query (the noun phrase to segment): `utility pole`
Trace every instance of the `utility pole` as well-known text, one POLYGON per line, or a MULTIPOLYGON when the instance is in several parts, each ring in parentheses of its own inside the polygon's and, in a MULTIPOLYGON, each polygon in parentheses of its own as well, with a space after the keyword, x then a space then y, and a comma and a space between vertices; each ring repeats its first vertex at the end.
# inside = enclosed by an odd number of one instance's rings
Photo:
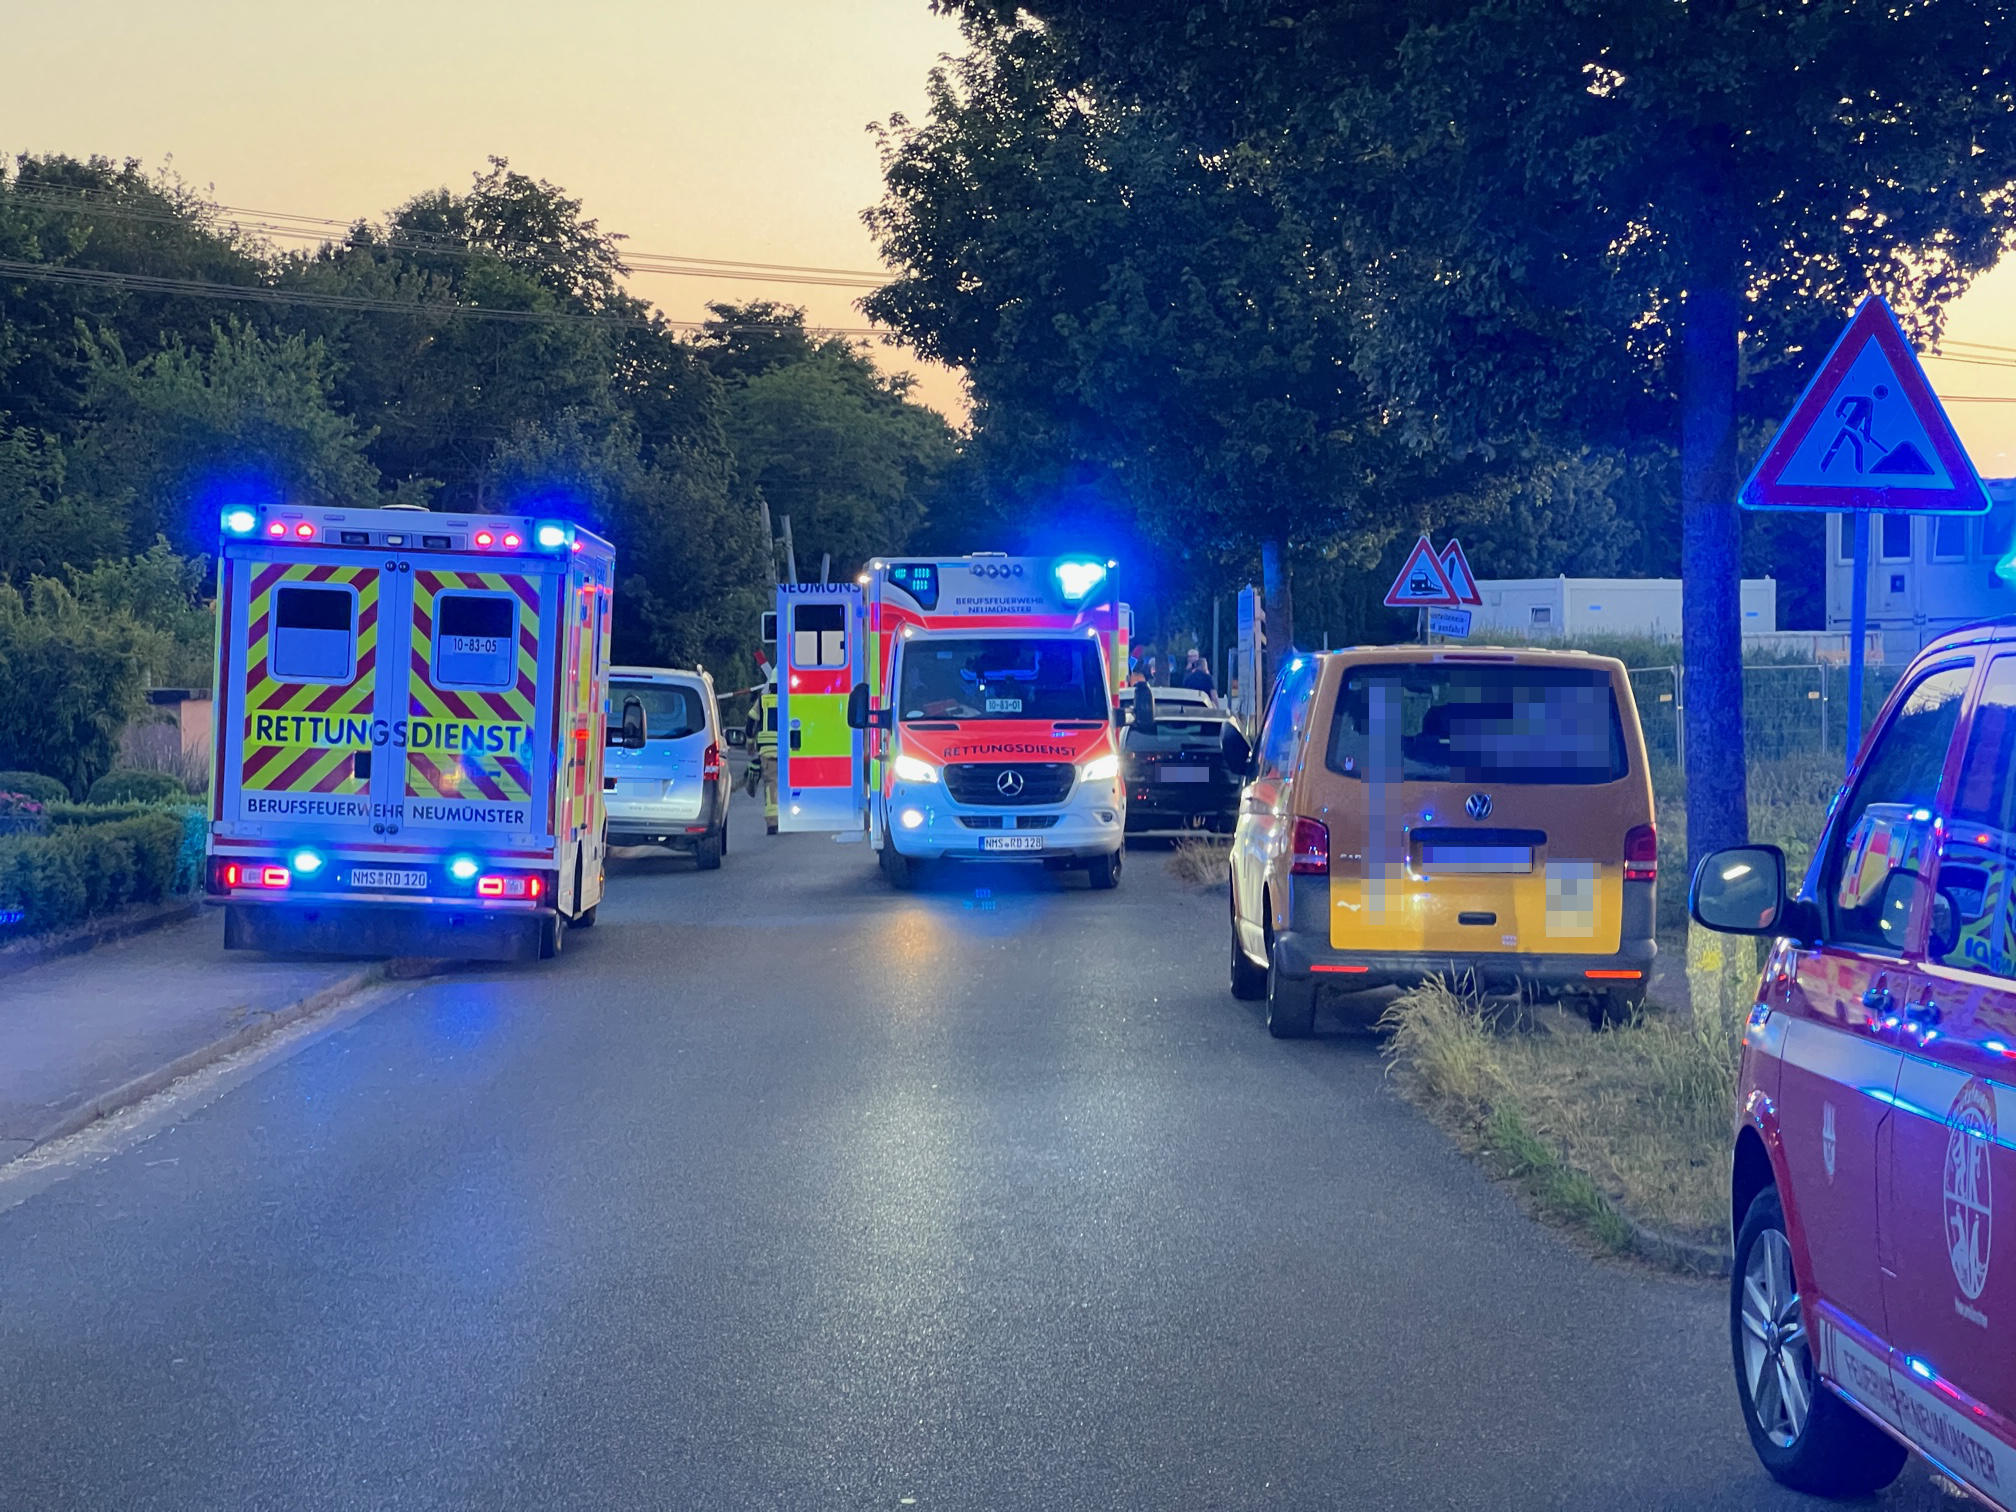
POLYGON ((789 583, 796 584, 799 580, 796 566, 790 517, 784 514, 780 517, 783 543, 786 557, 786 564, 789 583))
POLYGON ((820 574, 820 586, 827 586, 830 582, 830 571, 831 559, 830 552, 822 554, 820 574))
POLYGON ((776 547, 777 543, 774 534, 770 510, 767 499, 759 496, 758 502, 763 535, 765 540, 766 558, 766 568, 770 581, 774 587, 777 581, 776 547))

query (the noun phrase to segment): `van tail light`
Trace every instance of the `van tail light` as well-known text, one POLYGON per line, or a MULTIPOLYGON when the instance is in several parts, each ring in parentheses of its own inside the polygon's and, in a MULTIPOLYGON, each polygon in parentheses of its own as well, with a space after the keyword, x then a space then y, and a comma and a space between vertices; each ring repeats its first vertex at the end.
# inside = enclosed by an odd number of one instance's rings
POLYGON ((703 756, 703 778, 709 782, 716 779, 720 776, 722 761, 719 743, 710 743, 703 756))
POLYGON ((1293 830, 1291 874, 1304 875, 1328 875, 1330 867, 1328 828, 1323 822, 1304 817, 1296 819, 1293 830))
POLYGON ((1656 882, 1658 849, 1656 827, 1650 824, 1635 826, 1628 831, 1625 839, 1623 877, 1626 882, 1656 882))

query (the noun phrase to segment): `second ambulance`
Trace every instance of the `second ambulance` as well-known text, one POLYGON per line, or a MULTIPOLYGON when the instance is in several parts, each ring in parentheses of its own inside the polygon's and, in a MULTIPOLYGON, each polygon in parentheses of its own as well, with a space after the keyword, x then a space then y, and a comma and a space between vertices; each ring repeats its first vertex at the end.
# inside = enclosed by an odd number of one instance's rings
POLYGON ((959 558, 876 560, 856 585, 780 589, 780 824, 785 830, 863 826, 891 885, 909 887, 920 862, 1019 859, 1058 869, 1083 869, 1094 889, 1116 887, 1122 870, 1126 802, 1119 761, 1119 690, 1127 657, 1124 611, 1114 593, 1110 562, 979 554, 959 558))

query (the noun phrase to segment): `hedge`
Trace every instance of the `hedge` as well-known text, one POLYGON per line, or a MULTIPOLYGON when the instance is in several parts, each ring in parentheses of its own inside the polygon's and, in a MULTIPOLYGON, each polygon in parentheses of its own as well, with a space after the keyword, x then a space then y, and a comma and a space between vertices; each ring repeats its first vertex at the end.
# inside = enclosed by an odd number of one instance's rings
POLYGON ((68 802, 70 795, 64 784, 58 779, 34 772, 11 770, 0 772, 0 793, 20 793, 40 803, 68 802))
POLYGON ((200 809, 132 804, 121 809, 67 804, 49 808, 50 833, 0 840, 0 942, 74 925, 96 915, 130 904, 158 903, 193 890, 201 879, 206 821, 200 809))
POLYGON ((189 799, 188 790, 180 780, 164 772, 136 769, 113 769, 93 782, 87 794, 87 802, 94 804, 110 804, 136 802, 155 803, 189 799))

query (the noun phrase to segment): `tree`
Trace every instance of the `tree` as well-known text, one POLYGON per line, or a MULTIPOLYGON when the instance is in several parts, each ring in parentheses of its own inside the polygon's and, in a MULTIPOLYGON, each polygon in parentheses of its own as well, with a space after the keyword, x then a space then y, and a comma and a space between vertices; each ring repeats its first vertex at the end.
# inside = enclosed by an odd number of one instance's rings
MULTIPOLYGON (((1788 8, 1761 0, 1636 0, 1602 9, 1529 0, 1455 5, 1414 0, 1171 0, 1125 7, 1084 0, 1038 0, 1028 8, 1110 91, 1178 117, 1204 152, 1257 154, 1272 195, 1302 214, 1371 295, 1357 365, 1418 446, 1484 456, 1533 432, 1629 451, 1636 436, 1662 436, 1679 452, 1690 854, 1745 837, 1735 501, 1738 423, 1782 412, 1848 307, 1868 289, 1884 290, 1919 334, 1935 333, 1943 306, 2001 253, 2016 226, 2016 33, 1998 0, 1897 7, 1828 0, 1788 8)), ((998 15, 990 0, 956 7, 998 15)))
POLYGON ((1136 530, 1182 558, 1193 584, 1254 553, 1261 559, 1275 656, 1294 639, 1288 565, 1293 550, 1343 550, 1363 561, 1415 523, 1424 495, 1386 453, 1378 411, 1353 370, 1354 327, 1334 270, 1312 259, 1310 228, 1279 200, 1259 192, 1243 158, 1208 155, 1167 131, 1154 112, 1114 98, 1044 29, 969 22, 967 55, 933 74, 927 122, 892 121, 883 136, 885 199, 866 216, 899 276, 863 304, 926 355, 967 370, 972 386, 975 430, 1013 477, 1042 480, 1060 465, 1103 473, 1101 494, 1128 500, 1136 530))
POLYGON ((92 612, 58 581, 37 577, 23 590, 0 584, 0 768, 38 771, 62 781, 80 798, 92 781, 112 766, 121 730, 142 706, 142 677, 134 624, 122 616, 92 612))
POLYGON ((334 405, 332 364, 324 345, 297 335, 271 339, 237 322, 212 328, 207 352, 174 340, 152 355, 131 362, 117 340, 90 341, 90 405, 103 418, 78 445, 74 477, 90 496, 122 505, 127 525, 118 549, 105 549, 98 556, 118 555, 163 536, 183 553, 204 555, 214 550, 217 510, 234 499, 255 498, 321 505, 367 507, 378 502, 378 474, 365 455, 367 437, 334 405))

